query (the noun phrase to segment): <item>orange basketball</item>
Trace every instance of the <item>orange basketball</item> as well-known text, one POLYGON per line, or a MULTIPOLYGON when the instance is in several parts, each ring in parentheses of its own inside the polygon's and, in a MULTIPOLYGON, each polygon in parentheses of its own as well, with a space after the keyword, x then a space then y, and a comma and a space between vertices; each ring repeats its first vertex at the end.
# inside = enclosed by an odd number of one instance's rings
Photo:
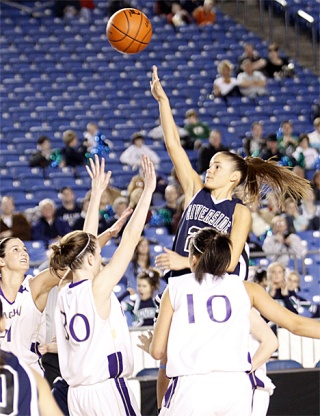
POLYGON ((113 48, 124 54, 135 54, 140 52, 146 48, 150 41, 152 36, 152 26, 147 16, 142 12, 136 9, 130 8, 126 8, 120 10, 111 16, 107 24, 106 33, 108 40, 113 48))

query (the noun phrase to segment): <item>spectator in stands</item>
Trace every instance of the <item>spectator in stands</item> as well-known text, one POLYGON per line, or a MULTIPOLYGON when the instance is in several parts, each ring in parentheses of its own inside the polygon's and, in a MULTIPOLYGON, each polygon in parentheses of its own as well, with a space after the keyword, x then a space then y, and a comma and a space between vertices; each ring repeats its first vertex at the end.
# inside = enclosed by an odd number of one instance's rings
POLYGON ((55 16, 57 17, 69 19, 76 16, 80 11, 81 9, 81 5, 80 0, 55 0, 54 3, 54 8, 55 16))
MULTIPOLYGON (((154 13, 159 16, 166 18, 171 12, 172 1, 170 0, 156 0, 154 4, 154 13)), ((118 0, 114 0, 116 1, 118 0)))
POLYGON ((88 198, 84 198, 81 204, 81 211, 80 215, 75 221, 73 225, 72 230, 83 230, 83 227, 87 212, 89 203, 89 199, 88 198))
POLYGON ((253 66, 253 70, 259 70, 263 67, 264 63, 261 58, 259 53, 254 49, 254 45, 250 43, 245 43, 244 46, 244 50, 241 56, 239 57, 238 62, 237 74, 238 74, 243 71, 242 66, 243 62, 247 59, 248 59, 252 62, 253 66))
POLYGON ((263 65, 261 69, 266 76, 266 77, 279 79, 283 78, 292 77, 294 74, 294 65, 289 62, 288 58, 279 56, 279 47, 275 42, 269 45, 267 58, 263 59, 263 65))
POLYGON ((108 17, 110 17, 115 13, 120 10, 124 8, 128 8, 132 7, 129 2, 122 0, 109 0, 108 2, 107 11, 108 17))
POLYGON ((266 198, 262 200, 263 206, 260 208, 259 213, 262 218, 271 226, 272 219, 277 215, 281 215, 281 210, 278 205, 276 199, 274 192, 271 192, 267 194, 266 198))
POLYGON ((192 13, 192 15, 194 19, 198 26, 212 25, 215 23, 216 17, 215 11, 214 8, 214 0, 204 0, 203 5, 197 7, 192 13))
POLYGON ((250 204, 246 204, 250 210, 252 218, 251 228, 251 232, 257 237, 262 240, 264 239, 267 233, 270 229, 270 223, 266 221, 257 202, 254 202, 250 204))
POLYGON ((214 97, 220 97, 225 98, 236 96, 241 96, 240 90, 239 90, 237 78, 232 76, 232 63, 228 60, 222 60, 218 65, 218 70, 219 76, 214 80, 213 87, 213 91, 214 97))
POLYGON ((135 249, 132 259, 124 275, 127 280, 127 287, 133 289, 137 292, 137 277, 141 272, 150 270, 154 265, 154 260, 151 255, 150 249, 150 245, 148 239, 144 237, 141 237, 138 244, 135 249))
POLYGON ((197 163, 198 173, 201 174, 205 172, 209 167, 211 159, 215 154, 221 151, 227 151, 230 149, 222 144, 222 136, 220 130, 215 129, 210 132, 210 135, 208 140, 208 144, 204 145, 198 150, 197 163))
POLYGON ((300 212, 296 201, 291 198, 286 198, 285 202, 284 203, 284 215, 286 219, 289 233, 299 233, 297 232, 305 231, 308 227, 308 219, 303 215, 300 212))
POLYGON ((157 170, 160 160, 159 156, 149 146, 145 145, 143 135, 138 132, 132 135, 131 140, 132 144, 128 146, 128 147, 120 156, 120 163, 130 166, 134 170, 138 170, 140 163, 140 159, 143 154, 147 155, 150 159, 154 165, 157 170))
POLYGON ((291 121, 287 120, 286 120, 281 123, 281 124, 279 129, 277 133, 277 137, 278 141, 279 149, 286 155, 291 157, 293 154, 298 144, 298 138, 293 132, 293 125, 291 121))
POLYGON ((85 144, 88 150, 92 155, 97 154, 101 157, 105 157, 109 153, 113 146, 113 143, 104 136, 100 131, 96 123, 91 122, 86 125, 86 130, 84 133, 84 137, 86 140, 85 144))
POLYGON ((276 216, 272 219, 271 226, 271 234, 266 237, 264 241, 262 246, 263 250, 266 254, 268 259, 273 262, 280 262, 285 268, 289 264, 290 254, 294 255, 298 258, 302 257, 306 251, 306 247, 302 243, 301 238, 297 235, 293 233, 289 233, 287 222, 285 216, 276 216))
POLYGON ((29 166, 32 167, 40 167, 44 169, 45 168, 49 166, 53 161, 51 157, 53 153, 51 149, 51 142, 49 137, 45 136, 40 136, 37 141, 37 150, 35 153, 31 154, 29 161, 29 166))
POLYGON ((238 85, 240 89, 241 94, 249 98, 255 98, 258 96, 264 95, 267 93, 266 86, 267 84, 266 79, 262 72, 253 69, 254 67, 252 62, 248 59, 243 61, 242 66, 243 72, 239 73, 237 77, 238 85))
POLYGON ((71 231, 68 223, 60 219, 55 217, 56 209, 56 205, 54 201, 48 198, 40 200, 39 205, 41 216, 38 221, 32 224, 32 240, 43 240, 47 248, 51 242, 59 237, 61 237, 71 231))
POLYGON ((309 133, 308 134, 309 140, 310 142, 310 146, 316 149, 320 152, 320 117, 316 117, 313 122, 313 127, 314 125, 315 130, 309 133))
POLYGON ((300 207, 301 214, 308 222, 307 229, 310 230, 320 230, 320 205, 316 203, 315 198, 315 194, 313 190, 310 190, 305 197, 301 199, 301 203, 299 209, 300 207))
POLYGON ((65 186, 60 190, 58 195, 61 201, 61 206, 57 207, 56 212, 56 217, 61 219, 65 221, 69 224, 70 229, 73 229, 76 219, 80 218, 81 212, 81 206, 77 203, 76 198, 74 192, 71 187, 65 186))
POLYGON ((287 283, 288 289, 290 292, 294 292, 294 297, 291 298, 296 309, 299 314, 304 314, 305 310, 310 311, 308 312, 312 315, 316 312, 317 308, 317 305, 316 305, 302 297, 299 293, 301 291, 300 282, 300 276, 298 272, 294 270, 290 270, 287 274, 287 283))
POLYGON ((313 189, 315 196, 315 203, 317 203, 317 205, 320 201, 320 170, 317 170, 314 174, 311 181, 311 185, 313 189))
POLYGON ((65 166, 74 167, 84 165, 86 160, 85 156, 87 151, 87 147, 86 147, 85 143, 80 145, 78 143, 78 138, 76 132, 72 130, 66 130, 63 134, 62 138, 65 145, 61 150, 61 154, 63 158, 63 162, 65 166))
POLYGON ((181 0, 180 3, 185 10, 191 15, 192 15, 193 11, 198 7, 203 5, 203 0, 181 0))
POLYGON ((23 241, 27 241, 31 240, 31 226, 24 214, 19 212, 15 212, 15 205, 14 198, 8 195, 2 196, 1 203, 0 230, 0 239, 11 237, 19 238, 23 241))
MULTIPOLYGON (((128 206, 129 202, 127 197, 119 196, 114 201, 112 205, 112 207, 113 215, 111 215, 106 218, 102 217, 101 221, 99 223, 99 234, 109 228, 120 218, 122 214, 128 206)), ((117 236, 114 236, 116 242, 118 243, 119 241, 119 237, 121 237, 124 229, 124 225, 117 236)))
MULTIPOLYGON (((130 300, 125 302, 120 302, 123 310, 131 312, 133 316, 133 320, 132 327, 153 326, 156 313, 158 307, 154 300, 157 292, 160 286, 160 281, 161 273, 155 268, 150 268, 149 270, 143 271, 137 276, 137 294, 132 296, 130 300)), ((133 293, 130 288, 117 300, 121 300, 126 296, 133 293)))
POLYGON ((266 146, 261 152, 258 156, 264 160, 267 160, 271 158, 275 158, 276 161, 280 161, 285 155, 279 148, 277 137, 275 134, 271 134, 267 137, 266 142, 266 146))
POLYGON ((202 141, 208 139, 210 134, 210 130, 209 126, 205 123, 200 121, 197 111, 194 109, 188 109, 185 114, 185 123, 184 128, 188 133, 190 140, 185 142, 184 145, 181 141, 181 143, 185 149, 196 149, 201 147, 202 141))
POLYGON ((263 268, 260 268, 256 270, 253 278, 253 282, 254 282, 262 287, 266 290, 267 290, 268 286, 267 270, 263 268))
POLYGON ((310 140, 307 134, 302 134, 299 136, 298 145, 292 155, 297 161, 298 163, 300 160, 300 165, 306 169, 310 169, 314 168, 315 164, 319 157, 319 155, 318 150, 310 146, 310 140))
POLYGON ((166 227, 169 233, 169 234, 173 234, 172 220, 177 211, 178 207, 179 189, 174 185, 167 185, 165 192, 165 203, 161 206, 155 208, 152 214, 151 219, 149 223, 150 226, 162 227, 166 227))
POLYGON ((262 123, 258 122, 253 122, 251 125, 251 133, 250 135, 245 137, 242 141, 245 155, 254 157, 259 155, 265 148, 266 146, 266 139, 263 134, 263 127, 262 123))
POLYGON ((183 26, 184 25, 192 23, 192 19, 188 12, 184 9, 183 8, 179 2, 173 2, 171 7, 171 11, 172 12, 167 15, 167 22, 175 27, 183 26))
MULTIPOLYGON (((102 195, 100 203, 100 207, 99 207, 101 211, 104 211, 108 205, 112 205, 114 201, 117 197, 121 196, 121 190, 112 186, 108 185, 108 187, 104 192, 102 195)), ((90 200, 91 194, 91 189, 86 193, 85 198, 86 199, 90 200)))
POLYGON ((284 307, 290 310, 291 312, 298 313, 294 305, 293 301, 295 297, 295 292, 289 289, 288 284, 285 278, 285 267, 279 262, 274 262, 269 265, 267 269, 268 283, 268 287, 267 291, 271 297, 284 307))
MULTIPOLYGON (((158 125, 153 128, 148 132, 147 136, 153 139, 154 140, 159 140, 163 141, 164 137, 163 130, 159 118, 158 120, 158 125)), ((188 133, 183 127, 177 126, 179 135, 182 140, 186 140, 187 141, 189 140, 188 135, 188 133)))

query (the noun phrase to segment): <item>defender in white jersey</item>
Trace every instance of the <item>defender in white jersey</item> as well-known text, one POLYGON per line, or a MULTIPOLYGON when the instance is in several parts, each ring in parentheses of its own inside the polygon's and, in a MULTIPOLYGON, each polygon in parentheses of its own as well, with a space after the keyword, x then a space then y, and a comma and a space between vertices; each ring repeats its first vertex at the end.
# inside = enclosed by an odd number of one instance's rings
POLYGON ((252 305, 266 317, 274 319, 283 327, 296 334, 320 339, 320 322, 294 314, 278 304, 259 286, 250 282, 241 282, 238 277, 225 274, 231 258, 231 242, 229 237, 221 234, 210 228, 203 228, 191 238, 189 261, 193 273, 169 279, 169 285, 162 297, 159 316, 155 326, 154 336, 141 335, 139 340, 143 343, 140 347, 151 354, 153 358, 160 359, 167 353, 167 375, 172 378, 164 399, 160 415, 209 416, 217 416, 222 414, 228 416, 251 416, 252 384, 255 380, 255 370, 270 356, 260 347, 251 359, 249 352, 249 315, 252 305))
POLYGON ((45 342, 45 314, 44 312, 49 292, 60 281, 57 277, 50 274, 49 270, 45 270, 34 277, 25 275, 29 268, 29 256, 23 242, 19 239, 11 237, 0 240, 0 270, 1 274, 0 287, 0 298, 3 304, 4 315, 6 318, 6 329, 0 335, 0 344, 1 348, 7 351, 12 352, 22 359, 36 371, 43 376, 43 370, 40 363, 40 354, 38 350, 39 345, 45 342))
MULTIPOLYGON (((69 385, 68 396, 68 406, 70 415, 129 416, 140 415, 139 408, 126 380, 133 370, 133 360, 128 327, 119 302, 113 292, 113 288, 121 279, 131 259, 142 232, 156 182, 153 165, 147 157, 143 157, 141 165, 145 181, 145 186, 138 204, 123 233, 120 245, 107 266, 102 267, 99 240, 95 237, 98 227, 100 199, 108 184, 111 172, 104 174, 104 159, 100 162, 96 155, 94 163, 91 159, 87 169, 92 179, 92 192, 83 232, 75 231, 63 237, 58 244, 52 246, 53 253, 50 260, 50 266, 53 271, 58 271, 67 267, 72 273, 72 281, 60 289, 55 316, 57 341, 61 375, 69 385)), ((126 216, 132 212, 129 208, 126 216)))

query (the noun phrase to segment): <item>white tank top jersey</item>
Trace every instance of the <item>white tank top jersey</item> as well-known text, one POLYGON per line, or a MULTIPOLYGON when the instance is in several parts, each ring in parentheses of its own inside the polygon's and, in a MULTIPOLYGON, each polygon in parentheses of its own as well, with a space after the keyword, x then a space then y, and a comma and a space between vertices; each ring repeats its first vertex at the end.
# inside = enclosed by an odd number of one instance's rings
POLYGON ((111 293, 111 306, 109 319, 102 319, 97 312, 92 291, 92 280, 84 280, 80 282, 67 284, 59 293, 55 315, 56 332, 59 355, 60 368, 62 376, 70 386, 90 385, 104 381, 111 378, 127 377, 131 375, 133 370, 133 358, 128 326, 120 304, 115 295, 111 293))
POLYGON ((23 359, 25 363, 31 366, 40 374, 44 374, 39 361, 40 355, 37 351, 38 345, 45 343, 46 332, 45 313, 38 310, 32 298, 29 283, 33 276, 26 276, 19 289, 14 302, 8 301, 0 288, 0 296, 3 306, 3 312, 6 319, 6 330, 0 334, 0 343, 1 349, 15 354, 19 359, 23 359))
POLYGON ((210 373, 214 371, 247 371, 251 369, 248 356, 250 327, 249 314, 251 307, 250 300, 242 281, 235 275, 225 275, 221 278, 206 274, 201 285, 196 281, 193 273, 169 279, 169 292, 170 300, 174 310, 168 341, 168 349, 167 376, 171 377, 210 373))

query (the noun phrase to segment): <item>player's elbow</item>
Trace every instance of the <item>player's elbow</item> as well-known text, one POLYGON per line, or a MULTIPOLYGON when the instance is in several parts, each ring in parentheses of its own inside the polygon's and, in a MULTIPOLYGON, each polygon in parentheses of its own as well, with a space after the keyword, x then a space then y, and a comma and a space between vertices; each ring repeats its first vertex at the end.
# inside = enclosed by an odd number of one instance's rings
POLYGON ((160 360, 164 357, 165 353, 165 349, 158 346, 151 346, 150 351, 150 355, 156 360, 160 360))

